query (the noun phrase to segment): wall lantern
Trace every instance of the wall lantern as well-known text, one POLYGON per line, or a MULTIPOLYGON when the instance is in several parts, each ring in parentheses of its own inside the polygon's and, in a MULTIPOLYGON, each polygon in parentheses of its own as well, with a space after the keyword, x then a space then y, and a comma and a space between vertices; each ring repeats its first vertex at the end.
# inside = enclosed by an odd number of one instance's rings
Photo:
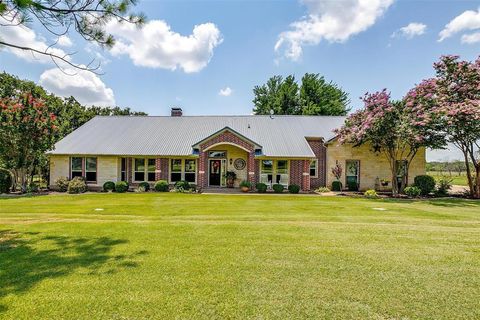
POLYGON ((234 159, 230 158, 229 163, 231 166, 233 164, 233 160, 234 159))

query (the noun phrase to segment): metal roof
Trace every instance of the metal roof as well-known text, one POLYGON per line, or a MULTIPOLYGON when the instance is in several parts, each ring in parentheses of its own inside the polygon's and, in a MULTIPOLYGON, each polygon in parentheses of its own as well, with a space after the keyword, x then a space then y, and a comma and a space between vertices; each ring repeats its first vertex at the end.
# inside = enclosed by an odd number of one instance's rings
POLYGON ((305 138, 310 137, 322 138, 326 141, 334 137, 333 129, 340 127, 345 122, 345 117, 322 116, 260 116, 182 116, 178 117, 150 116, 97 116, 58 142, 49 154, 102 155, 188 156, 193 154, 192 145, 221 130, 228 127, 262 146, 262 155, 266 156, 287 157, 315 157, 305 138))

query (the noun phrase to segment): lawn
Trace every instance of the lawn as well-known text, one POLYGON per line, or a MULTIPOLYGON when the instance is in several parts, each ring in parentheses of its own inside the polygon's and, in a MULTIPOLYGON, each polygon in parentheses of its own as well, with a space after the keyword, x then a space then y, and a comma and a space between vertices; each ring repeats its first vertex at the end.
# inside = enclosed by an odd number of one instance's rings
POLYGON ((258 319, 326 318, 351 319, 480 319, 480 202, 465 200, 402 201, 357 199, 344 197, 253 195, 227 195, 147 194, 120 194, 53 195, 0 200, 0 319, 166 319, 170 318, 197 319, 253 318, 258 319))
POLYGON ((465 172, 464 172, 459 175, 456 173, 448 174, 450 173, 446 172, 430 171, 432 172, 428 172, 428 174, 434 177, 437 181, 442 178, 446 178, 452 180, 452 185, 464 186, 468 186, 467 176, 465 172))

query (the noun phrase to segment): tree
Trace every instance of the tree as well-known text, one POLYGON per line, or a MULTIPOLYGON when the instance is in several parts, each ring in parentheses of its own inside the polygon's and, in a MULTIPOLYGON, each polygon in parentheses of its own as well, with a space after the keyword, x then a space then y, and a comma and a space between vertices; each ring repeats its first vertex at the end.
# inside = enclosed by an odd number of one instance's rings
POLYGON ((480 56, 475 62, 462 61, 456 56, 441 56, 440 61, 433 65, 436 72, 435 78, 423 81, 409 92, 407 98, 413 107, 426 110, 427 116, 424 121, 426 125, 431 127, 435 126, 438 131, 446 136, 447 140, 463 152, 468 182, 471 196, 480 199, 480 75, 480 56))
POLYGON ((6 164, 13 174, 15 182, 19 180, 21 185, 22 192, 27 191, 27 178, 31 176, 39 159, 44 153, 52 148, 55 141, 55 133, 57 129, 57 118, 44 101, 34 98, 31 94, 26 94, 19 99, 13 99, 5 98, 0 100, 0 155, 4 164, 6 164))
POLYGON ((324 78, 317 74, 306 73, 302 78, 301 85, 298 85, 293 75, 289 75, 284 79, 280 76, 271 77, 266 84, 259 86, 255 86, 253 90, 254 94, 253 102, 254 106, 253 113, 259 115, 268 115, 272 110, 274 114, 285 115, 346 115, 349 110, 347 106, 349 105, 348 95, 335 84, 331 82, 328 83, 324 78))
MULTIPOLYGON (((105 28, 106 23, 112 20, 142 25, 146 18, 141 14, 135 14, 129 13, 132 6, 136 4, 136 0, 78 0, 74 1, 68 0, 53 1, 49 0, 2 0, 0 4, 0 27, 12 27, 20 25, 25 25, 35 19, 48 32, 58 37, 69 33, 72 28, 86 40, 108 48, 114 46, 115 38, 110 34, 106 33, 105 28)), ((59 62, 66 64, 78 69, 94 71, 98 69, 99 65, 93 66, 93 61, 85 65, 73 63, 70 58, 71 54, 58 53, 63 51, 55 50, 56 41, 45 49, 28 47, 21 43, 14 43, 6 42, 0 39, 0 46, 5 46, 41 55, 50 57, 57 66, 59 62)))
POLYGON ((350 115, 344 124, 336 133, 340 143, 350 143, 355 146, 370 145, 373 152, 382 154, 388 159, 391 171, 392 181, 392 195, 398 195, 408 183, 406 179, 410 164, 421 148, 442 145, 442 138, 425 126, 414 123, 413 119, 419 119, 423 117, 422 111, 410 108, 402 101, 392 101, 388 92, 384 90, 370 94, 363 96, 364 108, 350 115), (401 175, 400 181, 396 178, 401 175))

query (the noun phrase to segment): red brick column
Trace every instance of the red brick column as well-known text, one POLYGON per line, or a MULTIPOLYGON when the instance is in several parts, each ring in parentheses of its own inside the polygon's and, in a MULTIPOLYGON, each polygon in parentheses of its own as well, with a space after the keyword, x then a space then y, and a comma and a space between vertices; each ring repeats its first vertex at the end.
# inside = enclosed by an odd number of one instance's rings
POLYGON ((162 179, 161 176, 161 160, 160 158, 156 158, 155 161, 155 180, 157 181, 162 179))
POLYGON ((252 151, 248 153, 247 166, 248 181, 252 184, 252 188, 254 188, 254 186, 257 180, 256 173, 257 172, 256 167, 255 155, 254 151, 252 151))
POLYGON ((198 185, 203 188, 207 187, 207 171, 208 173, 207 166, 207 152, 201 151, 199 156, 198 163, 198 185))
POLYGON ((310 191, 310 161, 308 160, 303 160, 302 181, 302 191, 310 191))

